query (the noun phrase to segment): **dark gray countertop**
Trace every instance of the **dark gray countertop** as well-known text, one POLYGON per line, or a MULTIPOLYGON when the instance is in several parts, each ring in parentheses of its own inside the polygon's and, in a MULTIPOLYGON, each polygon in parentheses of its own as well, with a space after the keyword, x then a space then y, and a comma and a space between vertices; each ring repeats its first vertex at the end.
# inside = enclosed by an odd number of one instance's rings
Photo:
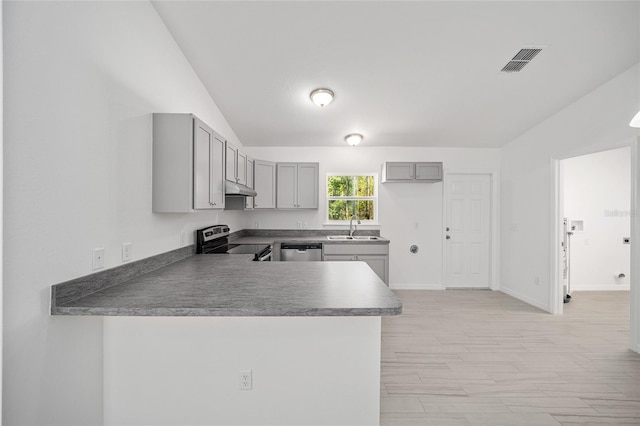
POLYGON ((231 243, 242 244, 270 244, 286 242, 299 242, 312 243, 335 244, 390 244, 389 240, 383 237, 379 237, 379 239, 373 240, 331 240, 326 237, 328 236, 308 236, 304 237, 300 236, 280 236, 276 235, 274 236, 245 236, 234 239, 231 243))
POLYGON ((231 235, 229 239, 231 243, 246 244, 272 244, 287 242, 291 243, 298 242, 313 243, 336 244, 390 244, 389 240, 380 236, 379 230, 358 230, 353 234, 360 236, 375 236, 379 238, 375 240, 331 240, 327 236, 341 235, 343 236, 348 235, 348 231, 342 230, 311 230, 307 229, 301 230, 256 229, 246 229, 231 235))
MULTIPOLYGON (((78 299, 52 306, 52 314, 61 315, 174 316, 378 316, 399 315, 402 311, 402 303, 364 262, 251 262, 252 255, 194 255, 119 284, 108 287, 78 299)), ((251 239, 264 237, 246 237, 251 239)))

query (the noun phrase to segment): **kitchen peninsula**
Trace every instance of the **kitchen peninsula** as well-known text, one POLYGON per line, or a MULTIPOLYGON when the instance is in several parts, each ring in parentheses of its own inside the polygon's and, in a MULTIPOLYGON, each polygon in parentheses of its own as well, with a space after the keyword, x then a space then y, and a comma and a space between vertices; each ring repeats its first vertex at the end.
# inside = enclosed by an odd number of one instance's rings
POLYGON ((379 422, 381 316, 401 314, 402 303, 364 262, 251 262, 251 255, 191 255, 190 256, 78 298, 71 298, 70 294, 78 294, 76 289, 66 294, 63 283, 53 287, 51 312, 55 315, 104 315, 104 424, 210 424, 230 425, 275 424, 371 425, 379 422), (251 390, 239 390, 240 371, 251 371, 251 390))

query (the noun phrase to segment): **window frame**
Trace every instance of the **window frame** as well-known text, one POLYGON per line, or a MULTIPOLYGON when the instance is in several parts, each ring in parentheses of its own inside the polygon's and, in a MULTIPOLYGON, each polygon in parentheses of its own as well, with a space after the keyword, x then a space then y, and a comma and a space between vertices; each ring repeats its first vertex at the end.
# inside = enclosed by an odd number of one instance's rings
POLYGON ((361 225, 379 225, 378 212, 379 196, 378 198, 379 184, 378 173, 374 172, 327 172, 324 181, 324 192, 326 199, 325 205, 324 222, 325 225, 349 225, 349 220, 333 220, 329 219, 329 203, 333 200, 352 200, 356 201, 361 200, 372 200, 373 204, 374 220, 365 220, 361 219, 361 225), (362 176, 373 177, 374 181, 374 196, 369 197, 355 196, 328 196, 328 178, 332 176, 362 176))

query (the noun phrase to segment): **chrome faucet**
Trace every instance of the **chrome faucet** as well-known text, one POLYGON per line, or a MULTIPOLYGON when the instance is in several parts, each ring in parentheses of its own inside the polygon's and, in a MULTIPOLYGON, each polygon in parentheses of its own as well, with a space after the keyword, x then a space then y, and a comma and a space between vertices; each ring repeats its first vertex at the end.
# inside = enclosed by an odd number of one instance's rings
POLYGON ((349 236, 352 237, 354 232, 357 231, 357 224, 361 224, 361 222, 358 216, 356 215, 352 215, 349 222, 349 236), (353 227, 353 222, 354 218, 357 222, 355 226, 355 230, 353 227))

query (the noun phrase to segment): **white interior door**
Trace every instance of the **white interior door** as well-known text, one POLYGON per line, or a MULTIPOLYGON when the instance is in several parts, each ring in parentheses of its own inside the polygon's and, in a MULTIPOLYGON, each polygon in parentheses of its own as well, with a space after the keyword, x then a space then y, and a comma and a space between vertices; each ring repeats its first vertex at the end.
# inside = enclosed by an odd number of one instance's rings
POLYGON ((445 192, 445 208, 444 221, 445 231, 444 270, 445 288, 489 288, 490 281, 491 217, 491 177, 487 174, 447 174, 444 184, 445 192))

